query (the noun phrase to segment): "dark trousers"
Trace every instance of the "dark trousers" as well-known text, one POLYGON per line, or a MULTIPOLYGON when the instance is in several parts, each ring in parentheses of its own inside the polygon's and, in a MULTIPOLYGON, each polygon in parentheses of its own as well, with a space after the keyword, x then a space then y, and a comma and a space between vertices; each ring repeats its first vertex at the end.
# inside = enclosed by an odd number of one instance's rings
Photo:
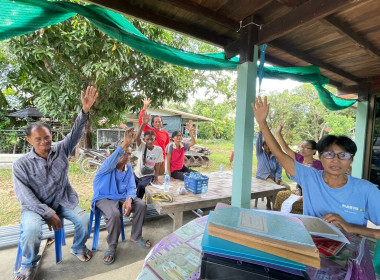
MULTIPOLYGON (((96 202, 96 206, 100 209, 105 220, 106 225, 106 229, 108 233, 107 238, 107 242, 110 250, 116 250, 117 245, 121 230, 121 221, 120 223, 121 215, 119 210, 119 206, 125 202, 125 199, 117 200, 103 199, 96 202)), ((131 235, 132 239, 136 241, 140 239, 142 235, 142 228, 144 221, 146 213, 146 205, 140 198, 135 198, 132 203, 132 209, 133 217, 131 235)))
POLYGON ((144 177, 139 178, 135 175, 136 190, 136 194, 138 198, 142 199, 145 193, 145 187, 153 181, 154 177, 154 175, 142 176, 144 177))
POLYGON ((176 179, 184 181, 184 175, 185 173, 196 172, 196 171, 191 169, 184 165, 181 170, 177 170, 171 173, 171 177, 176 179))

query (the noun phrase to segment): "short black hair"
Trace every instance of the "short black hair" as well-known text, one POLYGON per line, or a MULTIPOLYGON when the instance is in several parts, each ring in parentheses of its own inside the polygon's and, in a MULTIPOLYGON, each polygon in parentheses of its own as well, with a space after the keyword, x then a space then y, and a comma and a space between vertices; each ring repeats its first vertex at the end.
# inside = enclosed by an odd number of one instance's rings
POLYGON ((27 137, 30 137, 31 135, 31 131, 36 128, 36 129, 39 128, 46 127, 49 131, 50 134, 51 132, 51 128, 49 124, 43 122, 37 121, 39 122, 34 122, 30 124, 29 125, 26 129, 25 132, 27 137))
POLYGON ((162 117, 157 115, 153 115, 151 118, 151 126, 153 126, 154 120, 157 116, 158 117, 161 119, 162 122, 162 117))
POLYGON ((319 156, 320 155, 328 148, 332 145, 335 144, 342 148, 347 152, 351 153, 354 157, 355 153, 356 155, 357 147, 354 141, 348 137, 343 135, 342 136, 328 135, 320 139, 317 144, 319 156))
POLYGON ((155 132, 152 130, 148 130, 144 132, 144 137, 150 135, 155 136, 155 132))
POLYGON ((175 131, 172 133, 172 137, 171 138, 177 137, 176 136, 180 133, 182 132, 179 131, 175 131))
POLYGON ((307 142, 307 143, 311 144, 311 148, 314 150, 317 150, 317 143, 313 140, 307 139, 309 140, 303 140, 303 142, 307 142))

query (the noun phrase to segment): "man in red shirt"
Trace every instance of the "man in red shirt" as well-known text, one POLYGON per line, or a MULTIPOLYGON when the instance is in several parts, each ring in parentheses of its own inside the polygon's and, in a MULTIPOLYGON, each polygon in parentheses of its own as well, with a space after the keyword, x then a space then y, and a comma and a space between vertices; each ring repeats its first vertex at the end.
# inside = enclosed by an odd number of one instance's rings
MULTIPOLYGON (((162 148, 164 161, 161 163, 160 170, 160 174, 164 174, 165 170, 165 160, 166 156, 165 152, 166 148, 170 141, 170 137, 168 132, 167 131, 162 129, 162 120, 160 116, 152 116, 151 121, 151 126, 147 125, 146 124, 143 130, 144 131, 151 130, 155 132, 156 138, 154 145, 158 146, 162 148)), ((142 111, 140 112, 139 119, 139 125, 141 126, 142 122, 142 118, 145 112, 149 107, 151 102, 151 98, 144 98, 143 101, 144 105, 142 111)))

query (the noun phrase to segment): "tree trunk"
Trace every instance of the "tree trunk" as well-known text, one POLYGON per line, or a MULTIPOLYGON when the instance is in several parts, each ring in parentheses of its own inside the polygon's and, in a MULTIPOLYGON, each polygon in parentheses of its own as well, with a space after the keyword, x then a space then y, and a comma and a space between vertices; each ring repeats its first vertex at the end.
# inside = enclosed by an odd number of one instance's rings
POLYGON ((92 148, 92 122, 89 121, 86 125, 85 130, 85 132, 81 139, 79 143, 79 146, 82 147, 89 149, 92 148))

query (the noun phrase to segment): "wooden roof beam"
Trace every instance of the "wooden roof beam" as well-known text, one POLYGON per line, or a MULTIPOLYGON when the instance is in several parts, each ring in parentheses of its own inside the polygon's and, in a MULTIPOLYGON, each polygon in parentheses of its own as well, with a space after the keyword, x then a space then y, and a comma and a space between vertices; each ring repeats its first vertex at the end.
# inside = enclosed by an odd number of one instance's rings
MULTIPOLYGON (((311 23, 321 19, 331 14, 354 1, 354 0, 310 0, 293 9, 288 13, 281 17, 269 23, 265 24, 259 32, 259 40, 254 44, 260 45, 271 42, 271 41, 276 39, 289 33, 295 29, 305 24, 311 23)), ((365 0, 357 0, 355 2, 362 1, 367 1, 365 0)))
MULTIPOLYGON (((127 15, 146 21, 150 22, 152 24, 156 25, 173 30, 206 42, 219 46, 225 46, 228 42, 227 38, 222 38, 214 33, 205 31, 199 28, 195 28, 194 25, 187 24, 180 22, 164 17, 160 15, 154 11, 148 12, 143 8, 137 5, 127 5, 122 1, 95 0, 87 1, 97 5, 120 12, 127 15)), ((240 23, 236 23, 237 29, 238 29, 240 23)), ((218 22, 221 24, 226 24, 218 22)))
POLYGON ((337 31, 343 35, 347 36, 351 41, 368 52, 373 56, 377 58, 380 58, 380 50, 375 46, 371 43, 360 36, 351 29, 350 29, 346 23, 344 23, 332 16, 327 16, 323 21, 327 22, 329 24, 334 26, 337 30, 337 31))
POLYGON ((277 41, 271 41, 270 45, 285 52, 306 62, 319 67, 327 70, 357 83, 360 83, 361 79, 351 74, 328 63, 325 63, 313 57, 309 56, 303 52, 297 50, 293 47, 289 46, 287 46, 277 41))
MULTIPOLYGON (((274 65, 282 67, 297 67, 296 65, 289 63, 277 58, 267 54, 265 56, 266 63, 267 62, 274 65)), ((330 80, 329 84, 338 88, 342 86, 343 85, 339 82, 332 80, 330 80)))

